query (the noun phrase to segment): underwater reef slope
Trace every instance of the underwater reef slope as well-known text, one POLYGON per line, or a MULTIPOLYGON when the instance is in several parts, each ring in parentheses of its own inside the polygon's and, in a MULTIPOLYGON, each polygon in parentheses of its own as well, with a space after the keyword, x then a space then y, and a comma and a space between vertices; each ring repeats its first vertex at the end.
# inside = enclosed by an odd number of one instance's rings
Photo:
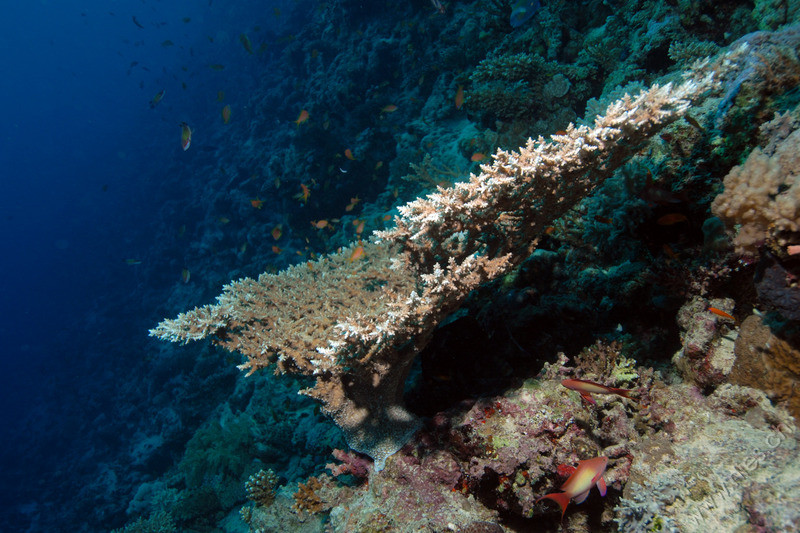
MULTIPOLYGON (((177 343, 206 339, 248 358, 240 367, 250 373, 274 365, 278 373, 311 377, 315 384, 302 392, 315 399, 343 432, 350 448, 373 458, 338 450, 330 472, 351 482, 343 484, 324 474, 284 486, 267 469, 253 475, 247 487, 251 502, 240 514, 251 530, 418 531, 557 531, 560 517, 539 497, 567 483, 576 462, 597 456, 609 459, 599 499, 593 488, 584 507, 564 506, 566 528, 573 531, 675 531, 709 528, 713 530, 793 530, 796 506, 783 507, 776 494, 796 494, 798 454, 796 424, 776 399, 796 408, 796 353, 789 347, 771 355, 764 348, 768 335, 756 326, 755 302, 791 321, 796 296, 797 196, 797 175, 787 155, 795 144, 799 110, 791 95, 798 85, 798 27, 778 31, 749 34, 712 59, 696 63, 683 77, 616 99, 601 112, 594 105, 592 125, 569 126, 547 139, 530 140, 516 151, 499 150, 476 174, 398 207, 393 226, 318 259, 226 285, 216 302, 161 322, 150 335, 177 343), (571 298, 582 299, 597 285, 621 287, 615 298, 631 302, 656 274, 677 289, 653 302, 684 298, 688 302, 676 313, 682 341, 672 367, 659 373, 626 360, 619 346, 593 345, 569 364, 563 355, 532 380, 509 386, 503 393, 467 401, 425 421, 404 403, 404 386, 415 359, 447 321, 481 291, 502 293, 498 280, 513 285, 525 276, 532 286, 507 301, 517 303, 542 290, 535 277, 559 274, 542 267, 562 253, 564 269, 577 274, 562 287, 580 287, 571 298), (626 259, 610 266, 588 260, 611 241, 595 245, 597 226, 617 228, 633 219, 607 213, 615 185, 635 191, 654 231, 647 236, 663 265, 640 275, 642 259, 626 259), (694 192, 693 174, 727 175, 725 194, 712 206, 721 218, 713 220, 674 191, 653 184, 652 174, 687 175, 681 185, 694 192), (740 302, 705 297, 735 283, 751 272, 738 252, 766 258, 756 285, 759 298, 743 293, 740 302), (630 387, 636 398, 603 397, 589 405, 557 384, 564 377, 609 387, 630 387), (736 170, 728 162, 741 162, 755 141, 736 138, 737 121, 751 122, 743 132, 763 123, 759 148, 736 170), (679 155, 648 166, 643 186, 635 187, 636 156, 679 155), (674 246, 693 254, 688 235, 702 243, 701 259, 685 267, 674 246), (759 191, 758 169, 767 169, 775 191, 759 191), (555 233, 568 251, 536 248, 555 233), (756 370, 763 360, 781 368, 762 380, 756 370), (600 191, 608 202, 601 206, 588 195, 600 191), (705 218, 701 228, 683 229, 705 218), (728 235, 740 250, 730 251, 728 235), (785 114, 769 119, 776 107, 785 114), (614 275, 627 280, 614 286, 614 275)), ((487 60, 471 80, 476 86, 512 63, 527 73, 541 65, 516 54, 487 60)), ((480 111, 487 117, 528 115, 535 121, 534 111, 507 100, 480 111)), ((246 419, 239 428, 216 427, 206 442, 229 439, 228 432, 247 435, 246 419)), ((548 95, 568 95, 570 85, 554 75, 548 95)), ((647 52, 651 62, 667 55, 663 44, 647 52)), ((434 375, 444 389, 458 372, 434 375)), ((566 326, 578 335, 590 326, 577 320, 566 326)), ((561 301, 550 305, 563 317, 572 309, 561 301)), ((521 317, 503 324, 513 345, 512 327, 521 317)), ((480 109, 477 90, 465 101, 480 109)))
POLYGON ((253 280, 244 279, 228 285, 216 305, 199 308, 162 323, 150 332, 155 337, 182 342, 210 337, 223 346, 246 355, 249 361, 240 367, 251 372, 277 361, 279 371, 315 376, 316 386, 303 392, 323 402, 324 409, 344 431, 350 447, 373 458, 379 471, 388 456, 397 451, 419 426, 414 417, 401 406, 401 394, 410 365, 443 318, 457 309, 471 291, 519 264, 533 252, 537 235, 595 188, 634 153, 644 141, 681 116, 694 101, 714 87, 715 77, 726 76, 740 50, 709 65, 698 65, 683 84, 656 86, 633 97, 626 97, 610 105, 606 113, 595 120, 594 127, 573 126, 550 140, 531 141, 517 152, 497 151, 492 164, 484 166, 481 174, 400 207, 395 228, 376 233, 371 245, 354 245, 340 253, 253 280))

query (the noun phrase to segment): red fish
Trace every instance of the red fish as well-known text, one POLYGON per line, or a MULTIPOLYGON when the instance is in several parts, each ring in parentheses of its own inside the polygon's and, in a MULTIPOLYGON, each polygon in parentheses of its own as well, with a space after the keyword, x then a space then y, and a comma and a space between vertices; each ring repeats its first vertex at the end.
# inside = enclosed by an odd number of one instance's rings
POLYGON ((680 213, 672 213, 670 214, 664 215, 657 219, 656 224, 663 226, 667 226, 689 221, 688 219, 684 214, 680 213))
POLYGON ((562 511, 562 521, 568 504, 574 499, 576 504, 582 503, 587 497, 592 487, 596 485, 602 497, 606 495, 606 485, 602 476, 606 468, 608 461, 608 457, 597 457, 591 459, 580 461, 574 472, 560 488, 562 492, 558 493, 550 493, 538 499, 537 502, 546 499, 554 500, 560 507, 562 511))
POLYGON ((630 398, 628 394, 632 390, 628 389, 614 388, 605 386, 601 384, 590 381, 577 379, 566 379, 561 381, 562 385, 567 388, 578 392, 583 400, 591 404, 597 404, 590 394, 616 394, 626 398, 630 398))
POLYGON ((720 309, 714 307, 710 307, 709 306, 708 311, 716 315, 733 321, 736 322, 736 318, 730 314, 720 309))

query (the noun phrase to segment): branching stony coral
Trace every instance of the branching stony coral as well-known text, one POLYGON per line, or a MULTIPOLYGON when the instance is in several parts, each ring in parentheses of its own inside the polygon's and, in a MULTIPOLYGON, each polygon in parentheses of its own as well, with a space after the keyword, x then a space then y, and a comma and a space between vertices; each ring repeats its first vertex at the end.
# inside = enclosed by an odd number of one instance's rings
POLYGON ((690 105, 714 86, 714 72, 729 68, 731 57, 713 64, 697 65, 682 85, 656 85, 634 97, 628 95, 616 102, 591 126, 570 126, 564 134, 530 141, 517 152, 498 150, 491 165, 484 165, 480 174, 402 206, 394 228, 376 234, 363 247, 364 257, 354 262, 350 259, 358 244, 315 261, 294 266, 275 275, 263 274, 256 280, 246 278, 227 285, 215 304, 204 306, 159 324, 150 334, 163 339, 182 342, 211 337, 215 343, 248 357, 240 368, 251 372, 275 363, 277 373, 297 373, 315 377, 316 385, 301 392, 317 399, 343 431, 351 448, 374 457, 376 470, 420 427, 417 419, 402 404, 403 385, 414 357, 426 345, 438 324, 461 305, 472 290, 522 262, 536 246, 536 239, 545 227, 587 195, 663 127, 681 117, 690 105))
POLYGON ((263 469, 250 476, 245 486, 248 499, 262 506, 268 506, 272 504, 275 498, 275 494, 279 480, 275 472, 270 469, 264 470, 263 469))

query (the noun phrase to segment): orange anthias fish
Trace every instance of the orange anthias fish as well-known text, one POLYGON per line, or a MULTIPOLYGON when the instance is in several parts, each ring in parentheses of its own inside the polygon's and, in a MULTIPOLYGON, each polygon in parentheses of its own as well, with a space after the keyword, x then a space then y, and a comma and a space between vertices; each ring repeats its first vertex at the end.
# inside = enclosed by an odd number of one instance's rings
POLYGON ((272 237, 276 240, 276 241, 280 239, 282 235, 282 225, 280 224, 276 226, 275 226, 271 232, 272 237))
POLYGON ((591 404, 597 404, 590 394, 616 394, 627 398, 631 397, 627 394, 632 391, 629 389, 614 388, 605 386, 601 384, 590 381, 577 379, 566 379, 561 381, 562 385, 567 388, 578 392, 583 400, 591 404))
POLYGON ((352 211, 355 207, 360 201, 360 198, 356 197, 352 197, 349 204, 344 209, 348 212, 352 211))
POLYGON ((294 122, 298 127, 309 119, 309 115, 310 116, 308 111, 304 109, 303 108, 300 112, 298 117, 294 122))
POLYGON ((185 121, 180 124, 181 130, 181 147, 185 152, 190 147, 192 135, 192 130, 185 121))
POLYGON ((460 110, 464 103, 464 90, 462 85, 459 85, 456 93, 454 103, 455 101, 455 107, 460 110))
POLYGON ((398 107, 396 105, 392 104, 388 104, 381 109, 381 112, 386 113, 392 113, 396 111, 397 111, 398 107))
POLYGON ((560 507, 562 511, 562 521, 569 502, 574 500, 576 504, 582 503, 587 497, 592 487, 596 485, 602 497, 606 495, 606 485, 603 477, 602 477, 608 462, 608 457, 598 457, 581 461, 580 460, 574 472, 560 488, 562 492, 558 493, 550 493, 538 499, 537 502, 546 499, 554 500, 560 507))
POLYGON ((263 206, 263 202, 264 201, 257 197, 255 198, 250 200, 251 206, 257 209, 261 209, 263 206))
POLYGON ((224 124, 228 124, 230 120, 231 116, 231 109, 230 105, 226 105, 222 108, 221 112, 221 116, 223 120, 224 124))
POLYGON ((472 162, 479 162, 485 159, 486 155, 485 154, 480 152, 475 152, 477 153, 472 154, 471 158, 470 158, 472 162))
POLYGON ((365 256, 365 251, 363 245, 359 244, 352 252, 348 258, 348 262, 352 263, 353 262, 362 258, 365 256))
POLYGON ((353 154, 351 149, 347 148, 344 152, 345 157, 349 160, 356 160, 355 156, 353 154))
POLYGON ((308 200, 310 196, 310 190, 306 185, 301 183, 300 185, 301 187, 301 191, 303 191, 299 194, 299 198, 303 203, 307 203, 308 200))

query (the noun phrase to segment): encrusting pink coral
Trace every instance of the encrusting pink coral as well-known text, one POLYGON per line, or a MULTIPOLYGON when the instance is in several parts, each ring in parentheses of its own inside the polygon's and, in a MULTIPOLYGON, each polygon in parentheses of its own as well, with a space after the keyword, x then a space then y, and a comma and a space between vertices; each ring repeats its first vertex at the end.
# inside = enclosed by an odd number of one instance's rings
POLYGON ((356 245, 314 261, 291 267, 275 275, 263 274, 256 280, 245 278, 225 286, 215 305, 206 305, 160 323, 150 334, 166 340, 184 342, 212 336, 215 343, 248 357, 240 367, 250 373, 276 362, 277 372, 315 376, 316 385, 301 392, 321 401, 324 410, 343 431, 351 448, 374 458, 376 471, 383 468, 386 458, 396 452, 420 426, 417 418, 402 406, 403 385, 414 356, 426 345, 440 321, 457 309, 472 290, 522 262, 536 246, 538 234, 599 185, 663 127, 681 117, 692 103, 716 86, 715 78, 734 68, 742 48, 715 61, 697 64, 681 85, 656 85, 634 97, 627 96, 609 106, 605 115, 596 118, 594 126, 571 126, 562 134, 530 141, 516 153, 498 150, 491 165, 484 165, 480 174, 402 206, 394 228, 374 234, 371 240, 363 243, 363 257, 358 261, 347 261, 356 245))

